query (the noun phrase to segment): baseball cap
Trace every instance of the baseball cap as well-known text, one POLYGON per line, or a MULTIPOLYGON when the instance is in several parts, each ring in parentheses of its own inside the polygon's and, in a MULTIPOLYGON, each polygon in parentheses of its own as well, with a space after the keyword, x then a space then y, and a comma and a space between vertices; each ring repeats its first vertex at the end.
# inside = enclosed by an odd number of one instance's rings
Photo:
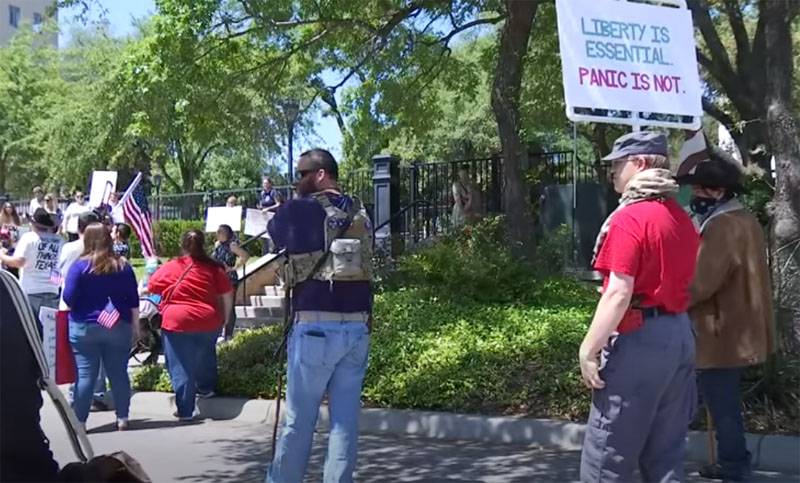
POLYGON ((666 136, 660 133, 649 131, 641 131, 627 134, 620 137, 615 141, 611 153, 601 159, 604 161, 610 161, 632 155, 642 155, 646 154, 667 156, 667 140, 666 136))

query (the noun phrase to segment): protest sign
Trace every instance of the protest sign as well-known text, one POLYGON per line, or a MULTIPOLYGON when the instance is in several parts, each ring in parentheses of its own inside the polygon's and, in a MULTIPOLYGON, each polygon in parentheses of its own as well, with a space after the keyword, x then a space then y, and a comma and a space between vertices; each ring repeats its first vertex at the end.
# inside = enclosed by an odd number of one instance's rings
POLYGON ((76 378, 76 371, 73 351, 69 341, 68 330, 68 312, 46 307, 41 307, 38 315, 43 329, 43 348, 51 376, 57 384, 65 384, 75 382, 76 378))
POLYGON ((231 207, 223 206, 221 207, 208 207, 207 214, 205 232, 215 232, 221 224, 229 225, 234 232, 237 232, 241 230, 242 213, 242 206, 231 207))
MULTIPOLYGON (((702 116, 701 94, 691 13, 687 8, 675 8, 612 0, 594 0, 590 1, 556 0, 562 71, 568 117, 572 120, 585 120, 574 112, 575 108, 584 108, 666 114, 696 117, 691 123, 698 125, 702 116)), ((629 119, 605 122, 636 123, 629 119)))
MULTIPOLYGON (((244 234, 250 236, 258 235, 266 230, 269 220, 274 216, 274 212, 263 212, 259 209, 246 209, 244 234)), ((265 238, 269 238, 269 235, 265 233, 260 237, 265 238)))
POLYGON ((117 176, 117 171, 94 171, 92 175, 92 180, 89 199, 89 206, 92 208, 96 208, 108 204, 109 198, 116 188, 117 176))

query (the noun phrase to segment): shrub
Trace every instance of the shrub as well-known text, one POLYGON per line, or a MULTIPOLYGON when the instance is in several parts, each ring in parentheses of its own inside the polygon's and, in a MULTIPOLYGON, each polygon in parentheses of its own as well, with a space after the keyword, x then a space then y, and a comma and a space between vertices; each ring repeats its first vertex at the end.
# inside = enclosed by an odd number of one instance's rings
POLYGON ((164 367, 155 363, 154 365, 145 365, 140 367, 134 372, 132 380, 132 388, 138 391, 148 391, 171 392, 173 391, 168 373, 164 367))
POLYGON ((218 351, 219 390, 221 394, 265 398, 274 398, 276 394, 277 360, 273 357, 281 342, 282 332, 280 326, 271 326, 238 333, 232 340, 221 345, 218 351))
MULTIPOLYGON (((160 257, 171 258, 181 255, 181 238, 184 233, 191 229, 205 230, 205 222, 202 220, 161 220, 154 223, 153 227, 155 240, 157 247, 157 252, 160 257)), ((136 258, 142 258, 140 243, 133 229, 130 241, 131 253, 131 257, 136 258)), ((255 241, 246 247, 251 256, 261 256, 262 245, 260 241, 255 241)), ((209 253, 213 250, 215 239, 213 233, 206 233, 206 248, 209 253)), ((249 237, 240 232, 240 239, 243 241, 249 237)))

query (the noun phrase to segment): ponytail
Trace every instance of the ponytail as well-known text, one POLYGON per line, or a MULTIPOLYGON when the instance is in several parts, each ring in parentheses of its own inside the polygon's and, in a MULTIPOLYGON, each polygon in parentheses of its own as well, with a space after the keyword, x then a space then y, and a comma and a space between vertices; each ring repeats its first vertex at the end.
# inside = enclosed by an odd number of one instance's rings
POLYGON ((211 258, 205 251, 205 236, 203 232, 195 228, 184 233, 182 237, 182 247, 184 254, 190 257, 196 262, 200 262, 215 265, 219 265, 219 263, 211 258))

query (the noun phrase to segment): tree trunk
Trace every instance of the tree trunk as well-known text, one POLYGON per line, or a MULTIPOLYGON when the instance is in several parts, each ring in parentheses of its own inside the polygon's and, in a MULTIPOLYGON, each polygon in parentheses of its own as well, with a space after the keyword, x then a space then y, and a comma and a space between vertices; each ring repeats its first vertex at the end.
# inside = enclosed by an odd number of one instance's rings
POLYGON ((498 126, 498 131, 504 158, 504 193, 508 231, 514 254, 522 256, 529 255, 534 248, 533 236, 534 230, 530 206, 529 192, 523 179, 523 170, 527 165, 527 153, 521 138, 519 108, 521 77, 533 23, 538 5, 538 1, 528 0, 505 0, 507 17, 501 33, 498 60, 495 72, 491 95, 491 104, 498 126))
POLYGON ((798 122, 791 110, 792 81, 793 67, 791 27, 793 10, 789 0, 772 0, 761 2, 761 15, 765 17, 767 88, 766 102, 768 130, 770 149, 776 160, 776 189, 771 208, 773 231, 772 250, 777 322, 782 349, 794 352, 800 351, 800 135, 798 131, 798 122))
POLYGON ((0 194, 7 194, 6 188, 7 178, 7 161, 5 156, 0 156, 0 194))

